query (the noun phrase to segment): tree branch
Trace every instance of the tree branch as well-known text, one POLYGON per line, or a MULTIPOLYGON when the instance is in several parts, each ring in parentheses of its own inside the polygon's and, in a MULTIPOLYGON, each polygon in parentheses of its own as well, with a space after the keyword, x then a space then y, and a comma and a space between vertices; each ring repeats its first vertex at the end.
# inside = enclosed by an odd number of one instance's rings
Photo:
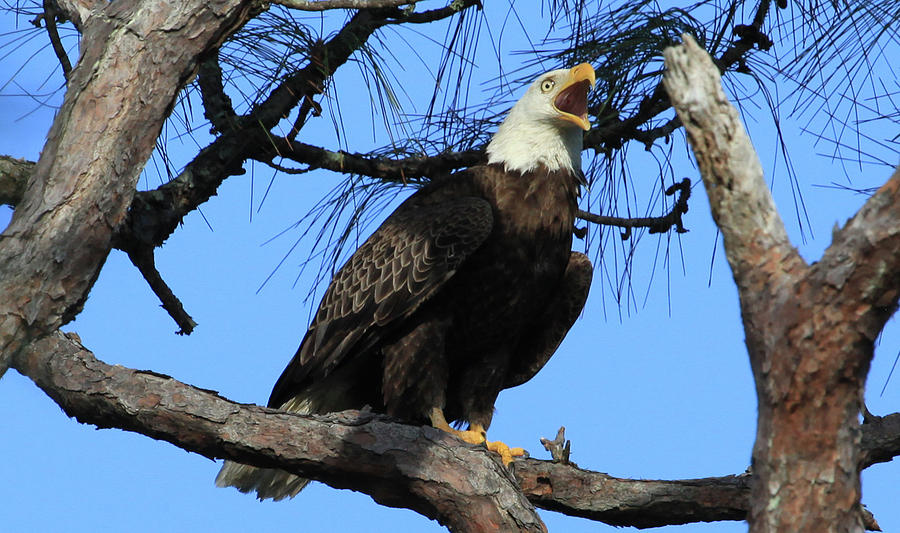
MULTIPOLYGON (((56 333, 31 345, 12 361, 17 370, 31 379, 78 422, 133 431, 211 458, 225 458, 256 466, 281 468, 341 488, 362 490, 384 505, 410 508, 459 530, 480 531, 480 525, 467 522, 485 512, 499 520, 499 531, 538 530, 540 525, 522 494, 537 507, 618 526, 653 527, 703 521, 742 520, 746 518, 752 474, 674 481, 621 479, 568 464, 532 459, 515 461, 514 471, 519 487, 492 453, 429 427, 407 426, 372 413, 349 411, 323 416, 304 416, 229 401, 210 391, 191 387, 165 375, 106 365, 80 344, 76 334, 56 333)), ((900 413, 878 418, 863 427, 864 455, 886 460, 889 454, 900 455, 900 413)))
POLYGON ((0 156, 0 205, 7 205, 14 208, 23 198, 28 180, 34 169, 36 163, 23 159, 19 159, 8 156, 0 156))
POLYGON ((448 173, 477 164, 484 159, 483 149, 474 149, 443 154, 435 156, 413 156, 402 158, 396 158, 346 152, 342 150, 334 151, 304 143, 281 138, 273 138, 271 145, 273 150, 264 157, 273 157, 276 153, 280 156, 309 166, 309 170, 316 169, 326 169, 334 172, 364 175, 382 180, 405 183, 420 178, 448 173))
POLYGON ((321 11, 339 9, 355 9, 394 8, 408 4, 414 5, 418 0, 272 0, 272 3, 277 4, 293 9, 305 11, 321 11))
POLYGON ((62 44, 59 35, 56 24, 58 15, 58 10, 55 0, 43 0, 43 7, 44 11, 43 18, 50 42, 55 54, 59 60, 64 78, 68 80, 72 69, 72 65, 62 44))
POLYGON ((689 231, 683 227, 682 215, 688 212, 688 202, 691 191, 691 182, 689 178, 684 178, 681 182, 674 184, 665 190, 665 194, 671 196, 677 191, 679 195, 671 210, 665 215, 658 217, 646 217, 626 218, 598 215, 586 211, 578 210, 576 214, 577 218, 599 224, 620 227, 625 229, 621 236, 624 241, 631 236, 632 228, 641 227, 649 228, 649 233, 664 233, 674 226, 679 234, 689 231))
POLYGON ((813 266, 813 275, 821 278, 839 291, 843 304, 857 306, 855 327, 873 343, 896 309, 900 293, 900 167, 898 167, 887 182, 874 193, 843 229, 835 232, 832 245, 825 252, 821 261, 813 266), (857 288, 853 290, 846 290, 851 287, 857 288))
POLYGON ((663 82, 684 125, 709 195, 713 217, 723 236, 727 258, 739 287, 745 289, 761 277, 769 277, 776 265, 790 263, 805 264, 790 242, 764 177, 761 164, 737 112, 723 92, 719 72, 707 54, 689 35, 684 35, 684 45, 665 49, 666 69, 663 82))
POLYGON ((416 427, 392 423, 372 413, 345 412, 323 417, 306 417, 259 407, 234 403, 212 392, 190 387, 167 376, 102 364, 71 335, 56 333, 30 346, 15 361, 15 369, 28 376, 67 412, 81 422, 138 432, 210 458, 224 458, 262 467, 276 467, 341 488, 352 488, 366 493, 384 505, 410 508, 449 527, 453 531, 546 531, 533 507, 520 492, 513 477, 492 454, 482 448, 468 445, 441 431, 428 427, 416 427))
MULTIPOLYGON (((605 153, 620 148, 627 140, 635 140, 642 143, 648 151, 656 140, 667 137, 682 125, 680 118, 676 115, 661 125, 647 130, 641 130, 640 127, 672 106, 662 80, 649 95, 645 95, 638 106, 638 110, 631 116, 624 119, 618 118, 619 112, 606 109, 607 119, 603 120, 585 136, 584 147, 605 153)), ((767 51, 773 43, 761 30, 769 13, 769 0, 759 2, 750 25, 736 25, 733 31, 739 38, 721 53, 715 61, 722 74, 732 68, 739 72, 747 72, 746 59, 748 53, 756 47, 767 51)), ((601 117, 594 111, 595 116, 601 117)))
POLYGON ((175 334, 182 335, 189 335, 197 324, 185 310, 181 302, 161 277, 155 265, 154 253, 152 248, 144 248, 142 249, 130 249, 126 251, 131 262, 141 273, 159 299, 163 308, 173 319, 180 328, 175 334))
POLYGON ((620 479, 602 473, 583 470, 565 464, 530 459, 516 462, 516 475, 523 490, 537 507, 603 522, 610 525, 644 528, 700 522, 746 519, 752 475, 747 474, 692 480, 677 480, 673 481, 620 479))

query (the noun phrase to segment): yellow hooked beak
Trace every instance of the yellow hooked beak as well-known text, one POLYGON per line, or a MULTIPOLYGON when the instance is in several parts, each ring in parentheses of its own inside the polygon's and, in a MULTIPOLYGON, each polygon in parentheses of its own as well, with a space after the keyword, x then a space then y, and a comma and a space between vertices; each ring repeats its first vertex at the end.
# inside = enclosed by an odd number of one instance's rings
POLYGON ((593 67, 587 63, 582 63, 570 69, 568 77, 554 99, 553 106, 560 114, 562 119, 572 122, 586 131, 591 127, 587 112, 587 94, 594 87, 596 79, 593 67))

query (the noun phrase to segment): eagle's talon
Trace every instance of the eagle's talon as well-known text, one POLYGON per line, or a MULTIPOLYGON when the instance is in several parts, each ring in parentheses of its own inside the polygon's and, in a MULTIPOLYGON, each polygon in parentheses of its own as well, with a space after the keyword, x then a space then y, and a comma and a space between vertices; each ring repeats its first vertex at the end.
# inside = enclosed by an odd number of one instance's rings
POLYGON ((500 441, 484 441, 488 450, 499 454, 504 465, 504 466, 509 467, 515 457, 528 457, 527 451, 520 447, 512 448, 500 441))

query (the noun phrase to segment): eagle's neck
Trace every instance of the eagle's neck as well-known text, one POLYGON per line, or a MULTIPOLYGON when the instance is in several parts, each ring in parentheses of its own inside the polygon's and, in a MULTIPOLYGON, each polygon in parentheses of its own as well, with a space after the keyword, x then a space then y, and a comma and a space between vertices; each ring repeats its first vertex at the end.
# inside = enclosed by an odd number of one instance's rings
POLYGON ((581 170, 581 154, 583 138, 583 132, 577 127, 559 126, 558 122, 544 121, 525 116, 514 107, 506 119, 500 126, 487 147, 488 164, 501 164, 508 171, 530 172, 542 165, 551 171, 563 170, 579 174, 581 170))

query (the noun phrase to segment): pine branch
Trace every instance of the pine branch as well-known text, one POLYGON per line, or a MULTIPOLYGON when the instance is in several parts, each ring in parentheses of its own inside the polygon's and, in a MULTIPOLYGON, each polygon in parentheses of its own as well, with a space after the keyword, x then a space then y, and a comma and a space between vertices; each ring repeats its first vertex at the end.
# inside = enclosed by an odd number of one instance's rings
POLYGON ((295 9, 303 11, 321 11, 339 9, 357 9, 394 8, 409 4, 413 5, 419 0, 272 0, 272 3, 281 5, 291 9, 295 9))
MULTIPOLYGON (((59 15, 55 0, 43 0, 43 4, 44 14, 40 17, 43 21, 53 50, 59 60, 64 78, 68 81, 72 66, 64 47, 61 42, 57 27, 57 19, 59 15)), ((32 24, 39 25, 39 21, 35 20, 32 24)))
MULTIPOLYGON (((515 481, 492 453, 480 447, 468 445, 436 429, 401 424, 370 412, 349 411, 322 416, 304 416, 228 401, 214 392, 186 385, 168 376, 104 364, 80 344, 76 334, 56 333, 29 346, 13 362, 14 368, 30 378, 69 414, 84 423, 136 432, 211 458, 224 458, 258 466, 279 468, 341 488, 350 488, 369 494, 381 504, 410 508, 460 531, 475 531, 495 518, 501 531, 539 530, 541 525, 530 503, 545 509, 619 526, 650 527, 706 521, 745 520, 753 474, 673 481, 620 479, 569 464, 529 459, 514 462, 515 481)), ((864 453, 900 455, 900 412, 863 425, 864 453)))
POLYGON ((130 249, 126 251, 132 263, 140 272, 160 301, 163 308, 173 319, 179 327, 177 335, 190 335, 197 324, 185 310, 181 302, 162 278, 155 265, 154 252, 152 248, 130 249))
POLYGON ((674 227, 678 233, 685 233, 689 231, 684 227, 682 217, 688 210, 688 202, 691 190, 691 180, 685 177, 681 182, 674 184, 665 190, 666 196, 671 196, 677 191, 679 195, 671 210, 665 215, 658 217, 645 217, 625 218, 599 215, 580 210, 576 214, 577 218, 601 225, 620 227, 625 229, 621 236, 623 240, 630 238, 632 233, 632 228, 648 228, 650 234, 663 233, 674 227))
POLYGON ((441 431, 428 427, 415 427, 394 423, 371 413, 347 412, 321 417, 304 417, 251 405, 241 405, 159 374, 107 365, 98 360, 71 334, 56 333, 31 346, 16 361, 16 370, 30 377, 73 418, 103 428, 115 427, 148 435, 210 458, 224 458, 262 467, 277 467, 342 488, 365 492, 384 505, 410 508, 457 531, 474 532, 503 531, 546 531, 534 508, 520 492, 513 477, 487 449, 468 445, 441 431))
MULTIPOLYGON (((119 249, 134 246, 131 241, 138 241, 143 248, 148 245, 159 246, 173 232, 185 215, 195 209, 215 194, 218 187, 229 176, 243 174, 243 162, 251 157, 268 162, 277 152, 279 138, 269 131, 299 103, 308 103, 323 91, 327 80, 360 48, 377 29, 395 20, 402 20, 409 15, 400 10, 363 11, 358 12, 334 37, 312 49, 307 66, 287 76, 247 114, 228 120, 228 109, 217 83, 216 66, 208 65, 201 70, 204 78, 201 90, 204 98, 216 104, 207 113, 219 118, 213 123, 217 129, 225 129, 219 137, 197 155, 176 178, 154 190, 136 193, 125 224, 118 229, 114 243, 119 249)), ((438 13, 445 18, 476 3, 464 2, 453 9, 444 8, 438 13)), ((394 179, 401 179, 404 167, 401 162, 396 168, 402 172, 394 179)), ((422 162, 427 166, 440 164, 434 160, 422 162)), ((318 153, 321 158, 324 152, 319 149, 318 153)))
POLYGON ((474 149, 447 153, 435 156, 413 156, 398 158, 346 152, 342 150, 334 151, 300 142, 294 142, 281 138, 274 138, 271 143, 272 151, 262 156, 270 158, 276 155, 308 166, 309 170, 316 169, 325 169, 335 172, 349 174, 357 174, 387 181, 405 183, 419 179, 433 177, 477 164, 484 159, 483 149, 474 149))
MULTIPOLYGON (((651 120, 672 107, 661 78, 650 94, 642 98, 635 113, 625 118, 620 118, 620 111, 608 108, 596 108, 591 110, 599 119, 599 124, 585 136, 585 149, 592 149, 604 153, 621 148, 625 142, 632 140, 640 142, 649 150, 656 141, 669 135, 683 125, 677 115, 665 121, 662 125, 648 129, 641 129, 644 125, 649 124, 651 120)), ((769 1, 761 1, 750 25, 736 25, 733 31, 740 37, 717 57, 716 62, 722 73, 732 69, 745 73, 748 54, 755 48, 768 51, 773 42, 762 32, 762 28, 769 15, 769 1)))

